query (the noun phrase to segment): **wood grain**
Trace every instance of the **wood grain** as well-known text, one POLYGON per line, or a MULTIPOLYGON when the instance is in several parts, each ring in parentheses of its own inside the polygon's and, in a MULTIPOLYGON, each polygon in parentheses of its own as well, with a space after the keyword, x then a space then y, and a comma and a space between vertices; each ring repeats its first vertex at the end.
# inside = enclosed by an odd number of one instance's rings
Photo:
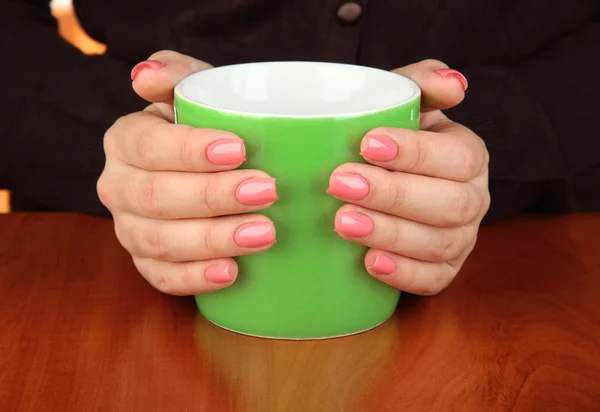
POLYGON ((191 298, 166 297, 150 288, 136 272, 128 256, 117 244, 110 221, 73 214, 13 214, 0 217, 0 411, 328 411, 528 411, 600 411, 600 214, 552 218, 519 218, 483 228, 476 249, 456 281, 441 295, 427 299, 404 295, 395 317, 378 328, 357 336, 318 342, 279 342, 239 336, 208 324, 197 312, 191 298))

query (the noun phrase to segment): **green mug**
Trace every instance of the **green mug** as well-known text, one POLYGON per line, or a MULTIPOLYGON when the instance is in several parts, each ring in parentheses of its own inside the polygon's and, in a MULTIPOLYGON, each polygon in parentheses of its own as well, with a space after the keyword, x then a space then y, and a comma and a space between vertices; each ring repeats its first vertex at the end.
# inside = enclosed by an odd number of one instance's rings
POLYGON ((202 314, 211 322, 219 326, 242 334, 279 339, 321 339, 353 334, 368 330, 382 323, 393 314, 401 292, 370 276, 363 265, 366 248, 343 239, 333 231, 335 213, 343 203, 326 193, 330 175, 335 168, 346 162, 364 162, 359 153, 360 141, 369 130, 378 127, 419 129, 420 90, 414 82, 394 73, 367 67, 342 64, 310 62, 266 62, 234 65, 206 70, 186 77, 175 87, 174 102, 176 122, 197 127, 229 131, 244 139, 248 161, 241 167, 262 170, 276 178, 279 200, 262 212, 274 222, 278 240, 269 251, 237 258, 239 273, 236 283, 223 290, 196 296, 196 302, 202 314))

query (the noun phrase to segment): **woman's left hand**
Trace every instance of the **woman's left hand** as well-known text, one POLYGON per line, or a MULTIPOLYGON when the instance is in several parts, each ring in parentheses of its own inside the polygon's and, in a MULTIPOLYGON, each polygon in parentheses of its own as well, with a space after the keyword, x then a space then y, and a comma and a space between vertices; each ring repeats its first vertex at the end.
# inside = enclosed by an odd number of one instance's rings
POLYGON ((378 128, 368 133, 361 142, 361 155, 369 164, 348 163, 336 168, 331 177, 328 193, 348 203, 340 208, 335 217, 335 230, 345 239, 370 247, 365 259, 366 270, 376 278, 401 290, 420 295, 431 295, 440 292, 454 279, 475 244, 480 223, 490 204, 488 185, 488 170, 489 156, 483 140, 469 129, 448 119, 441 111, 457 105, 463 100, 467 84, 465 77, 438 61, 426 60, 393 71, 414 80, 422 90, 421 131, 390 128, 378 128))

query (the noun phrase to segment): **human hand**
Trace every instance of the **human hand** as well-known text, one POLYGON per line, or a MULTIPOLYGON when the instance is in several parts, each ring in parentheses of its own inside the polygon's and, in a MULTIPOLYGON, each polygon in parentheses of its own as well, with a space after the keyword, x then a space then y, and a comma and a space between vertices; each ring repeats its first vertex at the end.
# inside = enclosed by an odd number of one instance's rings
POLYGON ((365 266, 372 276, 401 290, 420 295, 430 295, 438 293, 452 281, 475 245, 480 222, 489 208, 488 171, 489 156, 483 140, 469 129, 448 119, 441 111, 453 107, 463 100, 467 84, 465 77, 437 60, 425 60, 393 71, 414 80, 422 89, 421 130, 417 131, 391 128, 381 128, 370 131, 361 142, 361 155, 371 165, 350 163, 338 167, 331 176, 328 192, 334 196, 349 203, 341 207, 335 216, 335 230, 345 239, 370 247, 365 259, 365 266))
POLYGON ((116 234, 120 242, 131 255, 138 270, 156 288, 166 293, 181 295, 197 294, 217 290, 232 284, 237 276, 237 264, 231 257, 259 252, 269 249, 275 241, 275 232, 272 222, 263 215, 240 213, 256 211, 270 206, 277 198, 274 179, 264 172, 255 170, 234 170, 245 161, 244 140, 230 133, 175 124, 172 105, 173 89, 178 82, 189 74, 209 68, 210 64, 170 51, 160 51, 136 66, 132 72, 133 87, 137 94, 151 103, 144 111, 127 115, 117 120, 104 136, 106 163, 97 185, 98 197, 113 215, 116 234))

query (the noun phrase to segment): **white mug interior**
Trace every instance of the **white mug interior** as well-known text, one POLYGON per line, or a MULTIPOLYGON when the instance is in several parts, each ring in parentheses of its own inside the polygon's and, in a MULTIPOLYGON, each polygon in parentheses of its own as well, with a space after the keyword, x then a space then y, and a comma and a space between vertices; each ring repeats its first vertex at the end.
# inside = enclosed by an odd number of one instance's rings
POLYGON ((176 87, 175 92, 179 97, 195 104, 229 112, 242 114, 275 117, 321 117, 361 115, 388 109, 407 103, 420 95, 420 90, 416 83, 405 77, 391 72, 368 67, 344 64, 315 62, 262 62, 233 65, 213 68, 190 75, 181 81, 176 87))

